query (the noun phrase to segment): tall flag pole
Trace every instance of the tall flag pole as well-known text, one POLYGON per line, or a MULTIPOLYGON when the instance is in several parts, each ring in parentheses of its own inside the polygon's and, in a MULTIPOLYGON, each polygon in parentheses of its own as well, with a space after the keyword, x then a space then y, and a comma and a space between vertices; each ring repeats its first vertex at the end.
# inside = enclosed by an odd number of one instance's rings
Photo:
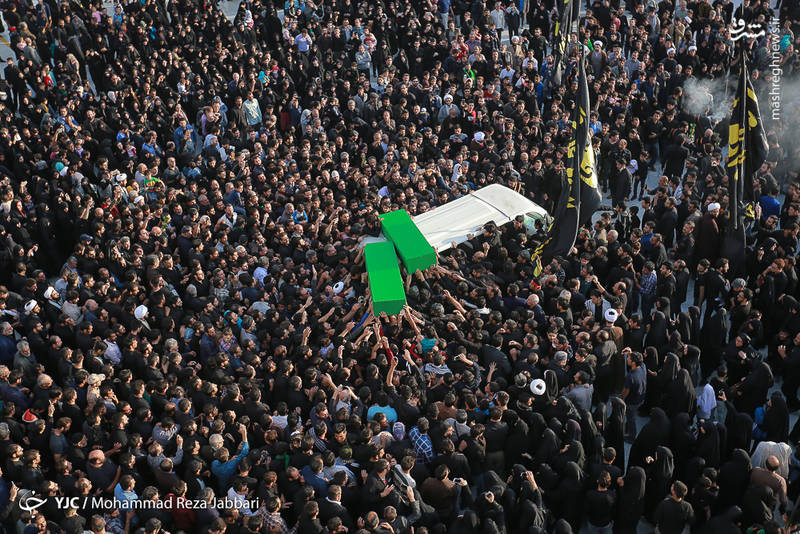
POLYGON ((552 77, 551 78, 553 87, 558 87, 562 85, 562 81, 564 69, 564 60, 567 53, 567 47, 572 26, 574 6, 578 0, 559 0, 560 8, 558 18, 555 26, 553 52, 554 60, 552 77))
POLYGON ((585 71, 583 47, 579 60, 579 93, 576 107, 573 113, 573 137, 568 145, 567 158, 569 165, 566 171, 566 186, 562 191, 554 215, 554 221, 545 240, 533 253, 537 266, 533 274, 538 275, 541 271, 541 257, 548 261, 554 257, 568 255, 574 245, 580 224, 587 221, 600 203, 601 198, 597 186, 597 178, 588 124, 589 98, 587 79, 585 71))
POLYGON ((729 143, 727 159, 727 170, 729 178, 729 191, 728 222, 722 249, 723 256, 729 258, 732 273, 738 276, 743 274, 745 269, 745 227, 743 219, 745 202, 754 202, 753 183, 754 175, 766 158, 768 151, 768 143, 761 119, 757 98, 748 75, 745 48, 740 46, 741 56, 738 86, 733 106, 729 129, 729 143))
MULTIPOLYGON (((572 22, 577 22, 580 26, 580 2, 577 0, 573 0, 572 5, 572 22)), ((570 32, 571 30, 571 25, 570 26, 570 32)))

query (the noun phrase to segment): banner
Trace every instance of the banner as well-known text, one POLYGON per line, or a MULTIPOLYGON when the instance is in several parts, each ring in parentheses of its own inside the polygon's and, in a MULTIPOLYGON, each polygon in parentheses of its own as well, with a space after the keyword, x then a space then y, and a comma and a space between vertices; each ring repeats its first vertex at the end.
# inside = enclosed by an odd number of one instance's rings
POLYGON ((554 214, 554 221, 547 238, 533 254, 537 259, 540 254, 547 262, 555 256, 567 256, 574 245, 579 226, 588 221, 601 202, 601 196, 599 192, 594 154, 591 144, 591 137, 588 119, 590 107, 588 87, 583 53, 579 60, 579 92, 573 116, 573 136, 568 146, 567 157, 566 182, 554 214))
POLYGON ((574 5, 578 5, 576 0, 559 0, 560 7, 559 12, 559 18, 556 22, 554 34, 553 47, 553 54, 554 60, 551 80, 554 88, 562 85, 565 66, 564 64, 567 51, 567 47, 572 26, 574 5))
POLYGON ((598 187, 598 179, 594 152, 592 146, 592 131, 589 126, 590 102, 588 84, 585 70, 584 57, 582 52, 579 62, 579 89, 573 125, 577 142, 577 156, 579 160, 576 170, 580 177, 580 203, 578 224, 582 225, 591 220, 593 214, 601 204, 602 197, 598 187))
POLYGON ((745 232, 744 225, 745 203, 757 201, 754 197, 753 188, 753 177, 767 157, 768 145, 760 114, 757 99, 750 80, 746 63, 746 55, 741 53, 738 88, 735 96, 729 129, 729 143, 727 159, 727 170, 729 178, 729 190, 728 223, 722 249, 722 255, 730 260, 731 271, 738 276, 744 274, 745 262, 745 232))

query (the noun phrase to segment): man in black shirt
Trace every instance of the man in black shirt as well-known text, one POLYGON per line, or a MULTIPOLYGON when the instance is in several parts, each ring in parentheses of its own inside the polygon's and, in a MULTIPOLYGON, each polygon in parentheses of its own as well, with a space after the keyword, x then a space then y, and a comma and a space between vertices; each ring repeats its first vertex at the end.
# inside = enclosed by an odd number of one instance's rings
POLYGON ((630 172, 627 168, 625 158, 620 156, 616 161, 616 171, 612 184, 612 199, 614 204, 627 203, 632 192, 633 182, 630 172))
MULTIPOLYGON (((652 157, 650 165, 650 170, 655 170, 654 163, 660 159, 660 139, 664 130, 664 126, 661 120, 662 113, 657 110, 653 112, 652 116, 645 124, 645 129, 644 141, 648 150, 652 157)), ((657 96, 653 94, 654 100, 657 96)), ((651 82, 654 76, 651 76, 651 82)))
POLYGON ((611 489, 611 476, 608 471, 602 470, 597 478, 597 488, 588 492, 585 499, 585 506, 587 523, 585 527, 585 531, 595 534, 609 534, 612 532, 614 512, 613 511, 616 507, 617 496, 615 491, 611 489))
POLYGON ((657 285, 656 293, 657 297, 666 297, 670 299, 670 313, 673 315, 680 313, 680 303, 675 301, 676 285, 676 281, 673 272, 673 262, 667 261, 660 266, 660 274, 657 285))
POLYGON ((683 134, 679 134, 676 139, 674 144, 670 145, 665 152, 665 165, 664 174, 670 177, 674 176, 681 177, 683 173, 685 162, 690 153, 689 149, 685 146, 687 139, 683 134))
POLYGON ((621 468, 614 464, 616 457, 616 450, 612 447, 607 447, 602 450, 601 464, 596 463, 591 466, 591 474, 597 480, 604 472, 609 474, 612 483, 612 487, 616 488, 617 482, 618 479, 623 476, 623 472, 621 468))
POLYGON ((719 258, 715 264, 714 268, 709 270, 704 277, 703 284, 700 295, 700 303, 704 302, 708 303, 705 314, 705 318, 708 319, 714 310, 713 303, 716 298, 720 298, 726 301, 730 286, 730 284, 725 275, 729 268, 729 264, 728 260, 724 258, 719 258))
POLYGON ((695 520, 694 512, 691 504, 683 500, 686 495, 688 490, 686 485, 680 481, 677 481, 672 484, 670 491, 670 496, 666 497, 658 506, 655 513, 654 520, 657 530, 661 534, 680 534, 687 526, 691 526, 695 520))

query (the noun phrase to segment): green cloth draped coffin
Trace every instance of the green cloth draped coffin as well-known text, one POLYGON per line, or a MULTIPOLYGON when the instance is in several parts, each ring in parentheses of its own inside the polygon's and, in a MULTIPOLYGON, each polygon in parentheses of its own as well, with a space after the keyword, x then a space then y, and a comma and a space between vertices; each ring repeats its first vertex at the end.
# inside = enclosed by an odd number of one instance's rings
POLYGON ((436 264, 436 252, 413 222, 405 210, 398 210, 381 216, 382 230, 388 241, 367 244, 364 248, 365 259, 373 301, 373 310, 375 314, 385 313, 391 316, 400 313, 406 303, 405 289, 398 262, 398 256, 409 274, 436 264))

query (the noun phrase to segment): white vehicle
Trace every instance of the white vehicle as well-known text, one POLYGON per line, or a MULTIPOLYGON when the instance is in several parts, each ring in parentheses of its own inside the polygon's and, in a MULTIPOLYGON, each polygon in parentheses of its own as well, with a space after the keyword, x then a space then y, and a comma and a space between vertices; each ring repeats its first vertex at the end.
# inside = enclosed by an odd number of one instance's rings
MULTIPOLYGON (((493 184, 413 217, 413 221, 432 247, 439 252, 443 252, 451 248, 452 243, 459 244, 468 240, 467 235, 481 235, 485 224, 492 221, 499 227, 512 221, 519 215, 525 216, 525 224, 529 234, 535 233, 535 220, 545 220, 545 228, 550 224, 551 217, 545 209, 509 188, 498 184, 493 184)), ((372 242, 386 241, 382 233, 377 237, 366 237, 361 241, 360 247, 372 242)))
POLYGON ((523 215, 529 233, 535 232, 534 224, 536 220, 542 219, 549 223, 550 216, 545 209, 509 188, 498 184, 493 184, 413 217, 413 221, 428 241, 439 253, 451 248, 453 242, 459 244, 466 241, 469 234, 480 235, 485 224, 492 221, 499 227, 512 221, 519 215, 523 215))

